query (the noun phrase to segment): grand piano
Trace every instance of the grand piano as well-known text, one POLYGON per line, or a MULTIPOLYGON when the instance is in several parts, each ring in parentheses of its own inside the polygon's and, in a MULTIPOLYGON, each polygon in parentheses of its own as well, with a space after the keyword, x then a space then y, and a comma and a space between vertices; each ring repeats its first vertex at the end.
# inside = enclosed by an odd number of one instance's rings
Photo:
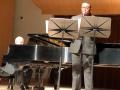
POLYGON ((47 62, 50 63, 59 63, 60 59, 62 60, 62 64, 71 64, 71 54, 69 52, 69 48, 68 48, 70 41, 71 40, 66 41, 68 42, 62 41, 59 39, 56 40, 56 38, 51 38, 46 34, 28 34, 29 38, 29 41, 27 45, 10 45, 9 48, 7 55, 5 55, 3 59, 4 59, 4 62, 29 62, 27 61, 32 62, 37 62, 37 61, 45 63, 47 62))
MULTIPOLYGON (((36 73, 35 75, 36 81, 35 90, 42 90, 44 89, 40 87, 42 86, 38 86, 41 84, 41 71, 42 73, 41 67, 42 69, 45 68, 46 70, 46 67, 51 68, 56 68, 54 69, 58 72, 59 68, 65 68, 71 66, 71 53, 69 51, 69 47, 71 40, 69 39, 65 40, 63 39, 50 37, 46 34, 28 34, 29 38, 28 44, 24 45, 10 45, 8 51, 8 52, 3 58, 4 63, 8 63, 24 65, 29 64, 29 67, 34 68, 36 68, 36 73), (60 65, 61 63, 61 67, 60 65)), ((56 79, 58 82, 58 75, 59 74, 55 72, 54 86, 55 90, 57 88, 57 84, 56 79)), ((26 85, 22 87, 28 87, 28 85, 26 85)), ((27 78, 30 76, 24 76, 27 78)), ((20 89, 23 90, 27 90, 25 89, 20 89)), ((27 75, 26 73, 23 75, 27 75)), ((26 78, 25 81, 26 82, 27 82, 26 78)))

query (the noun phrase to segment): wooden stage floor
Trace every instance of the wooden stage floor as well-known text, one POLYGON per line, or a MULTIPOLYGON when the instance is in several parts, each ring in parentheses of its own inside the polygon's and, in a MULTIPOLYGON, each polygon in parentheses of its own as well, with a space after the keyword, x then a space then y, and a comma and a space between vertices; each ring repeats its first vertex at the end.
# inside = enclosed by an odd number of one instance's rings
MULTIPOLYGON (((7 85, 0 85, 0 90, 8 90, 7 87, 7 85)), ((61 87, 60 90, 72 90, 72 88, 68 87, 61 87)), ((54 90, 53 87, 47 86, 45 86, 45 90, 54 90)), ((92 89, 95 90, 117 90, 115 89, 92 89)), ((20 90, 18 86, 14 86, 14 90, 20 90)), ((34 90, 32 86, 31 89, 28 90, 34 90)), ((82 89, 80 90, 84 90, 86 89, 82 89)))

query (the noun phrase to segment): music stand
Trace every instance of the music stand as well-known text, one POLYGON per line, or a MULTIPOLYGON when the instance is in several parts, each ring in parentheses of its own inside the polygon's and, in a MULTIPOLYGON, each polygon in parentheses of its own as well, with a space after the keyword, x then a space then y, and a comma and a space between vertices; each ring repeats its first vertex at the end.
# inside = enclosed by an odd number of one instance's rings
MULTIPOLYGON (((48 34, 50 37, 54 37, 59 38, 63 41, 65 39, 74 39, 78 38, 79 35, 78 30, 78 20, 67 19, 63 18, 50 18, 48 22, 48 34)), ((59 72, 58 77, 57 90, 59 90, 60 84, 61 72, 62 58, 62 45, 61 48, 61 56, 59 64, 59 72)))
MULTIPOLYGON (((82 16, 81 21, 81 23, 79 32, 80 36, 81 36, 93 37, 94 39, 94 43, 95 44, 95 40, 96 36, 98 38, 109 38, 109 37, 111 33, 111 18, 107 17, 103 17, 91 16, 82 16)), ((93 55, 94 53, 95 45, 94 45, 93 46, 93 55)))
POLYGON ((78 21, 76 20, 61 18, 50 18, 48 24, 48 35, 51 37, 53 37, 65 39, 74 39, 78 38, 79 35, 78 30, 78 21), (64 37, 63 35, 64 33, 64 37))
MULTIPOLYGON (((95 48, 95 38, 109 38, 111 31, 111 18, 107 17, 103 17, 91 16, 82 16, 81 21, 80 30, 79 34, 80 32, 80 36, 82 36, 93 37, 94 39, 94 40, 93 43, 94 41, 93 48, 93 56, 94 58, 95 48)), ((92 79, 93 77, 93 62, 95 61, 92 61, 92 70, 91 68, 92 72, 91 70, 92 74, 92 79)))
POLYGON ((111 18, 107 17, 103 17, 91 16, 82 16, 81 20, 80 31, 80 36, 96 37, 101 38, 109 38, 111 31, 110 32, 111 28, 111 18))

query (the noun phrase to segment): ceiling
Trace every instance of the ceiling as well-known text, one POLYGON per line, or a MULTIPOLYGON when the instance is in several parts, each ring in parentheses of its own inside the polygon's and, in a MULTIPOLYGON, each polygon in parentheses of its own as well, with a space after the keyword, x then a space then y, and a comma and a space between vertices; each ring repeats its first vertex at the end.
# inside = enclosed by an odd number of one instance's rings
MULTIPOLYGON (((80 7, 82 0, 33 0, 34 3, 41 9, 43 14, 47 14, 58 15, 75 15, 80 13, 80 7)), ((120 14, 120 0, 90 0, 90 1, 92 8, 92 13, 95 14, 101 14, 99 15, 104 14, 102 15, 107 14, 120 14)))

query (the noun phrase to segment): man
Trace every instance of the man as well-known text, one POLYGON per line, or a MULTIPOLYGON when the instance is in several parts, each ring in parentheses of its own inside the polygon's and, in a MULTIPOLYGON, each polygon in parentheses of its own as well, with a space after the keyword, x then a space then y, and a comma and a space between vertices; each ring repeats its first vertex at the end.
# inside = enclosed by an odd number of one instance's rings
MULTIPOLYGON (((72 90, 80 90, 81 88, 81 68, 83 67, 84 76, 84 80, 85 90, 92 90, 93 86, 93 80, 92 76, 93 78, 92 72, 93 74, 93 66, 94 54, 96 53, 93 53, 94 43, 94 42, 91 37, 89 37, 83 36, 81 39, 79 36, 79 38, 72 43, 71 42, 70 49, 72 54, 73 52, 72 57, 72 74, 73 78, 72 85, 72 90)), ((89 16, 91 15, 90 10, 91 10, 91 6, 90 3, 86 2, 83 2, 81 5, 81 14, 76 16, 73 16, 72 19, 77 19, 79 21, 81 20, 82 16, 89 16)), ((79 23, 78 27, 80 25, 80 21, 79 23)))
POLYGON ((18 45, 23 45, 24 43, 24 38, 20 36, 17 36, 15 39, 15 44, 18 45))
MULTIPOLYGON (((0 76, 7 77, 9 77, 9 80, 8 89, 13 90, 13 81, 14 83, 15 74, 17 70, 17 69, 16 65, 6 62, 3 62, 0 68, 0 76)), ((23 37, 19 36, 15 38, 15 44, 18 45, 23 45, 24 44, 24 40, 23 37)), ((9 52, 9 47, 8 49, 8 54, 9 52)))

